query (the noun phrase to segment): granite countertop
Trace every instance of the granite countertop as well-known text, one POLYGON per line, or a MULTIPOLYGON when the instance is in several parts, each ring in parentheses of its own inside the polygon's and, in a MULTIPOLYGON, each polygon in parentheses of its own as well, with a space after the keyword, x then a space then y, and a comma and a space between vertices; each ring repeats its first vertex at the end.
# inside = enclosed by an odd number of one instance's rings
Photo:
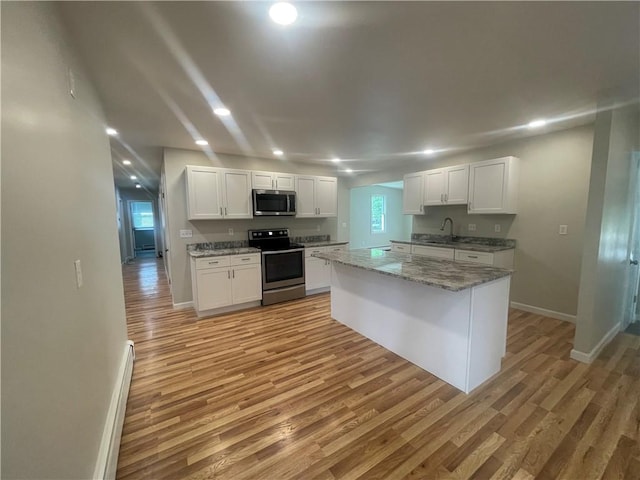
POLYGON ((238 248, 216 249, 200 250, 196 250, 188 251, 188 254, 193 258, 215 257, 217 256, 240 255, 252 253, 258 253, 262 252, 259 249, 251 247, 240 247, 238 248))
POLYGON ((391 240, 391 243, 395 243, 413 245, 420 245, 441 248, 466 250, 480 252, 486 252, 490 253, 507 250, 514 249, 514 245, 499 245, 483 244, 466 241, 448 241, 444 242, 440 241, 418 240, 407 241, 399 240, 391 240))
POLYGON ((378 249, 360 249, 344 252, 319 253, 313 256, 337 263, 375 272, 451 291, 460 291, 511 275, 513 271, 508 269, 498 268, 486 265, 433 258, 425 256, 391 252, 378 249))
POLYGON ((299 242, 306 248, 322 247, 326 246, 345 245, 349 243, 348 241, 335 241, 327 240, 329 241, 307 242, 299 242))

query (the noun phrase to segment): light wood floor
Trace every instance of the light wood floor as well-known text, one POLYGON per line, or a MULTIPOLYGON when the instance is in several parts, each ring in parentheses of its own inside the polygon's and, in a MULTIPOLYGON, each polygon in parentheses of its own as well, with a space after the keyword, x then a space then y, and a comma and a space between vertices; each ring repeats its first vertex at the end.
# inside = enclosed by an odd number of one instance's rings
POLYGON ((197 321, 193 309, 173 311, 162 264, 154 259, 123 266, 129 335, 135 341, 136 359, 119 457, 118 479, 281 479, 516 478, 563 478, 567 479, 612 478, 640 479, 640 337, 620 333, 592 366, 568 359, 575 327, 571 324, 515 310, 510 313, 507 352, 500 375, 468 396, 331 319, 329 294, 197 321))

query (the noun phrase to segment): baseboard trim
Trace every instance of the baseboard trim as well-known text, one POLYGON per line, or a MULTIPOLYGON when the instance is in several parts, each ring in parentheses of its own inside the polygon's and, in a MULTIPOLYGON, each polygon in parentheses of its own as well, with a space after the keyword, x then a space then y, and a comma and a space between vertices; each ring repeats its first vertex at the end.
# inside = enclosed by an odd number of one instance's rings
POLYGON ((511 308, 513 308, 540 315, 576 324, 576 315, 572 315, 559 312, 538 307, 520 303, 516 302, 511 302, 510 304, 511 308))
POLYGON ((117 382, 116 386, 113 391, 106 419, 93 477, 95 479, 115 479, 116 475, 117 463, 122 430, 125 416, 126 406, 131 380, 135 356, 134 343, 129 340, 126 344, 124 353, 118 373, 117 382))
POLYGON ((593 362, 604 348, 616 335, 620 330, 622 324, 618 323, 607 332, 593 349, 588 353, 587 353, 573 349, 570 354, 570 358, 585 363, 589 364, 593 362))
POLYGON ((173 308, 178 310, 190 308, 194 307, 194 303, 193 301, 189 301, 187 302, 173 303, 173 308))

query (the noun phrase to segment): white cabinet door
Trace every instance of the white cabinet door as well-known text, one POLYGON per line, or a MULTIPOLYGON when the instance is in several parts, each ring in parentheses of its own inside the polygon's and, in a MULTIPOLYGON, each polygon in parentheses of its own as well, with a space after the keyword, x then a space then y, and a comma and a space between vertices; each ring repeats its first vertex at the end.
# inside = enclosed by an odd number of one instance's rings
POLYGON ((327 288, 330 284, 330 265, 328 261, 314 257, 307 257, 305 260, 305 281, 306 285, 305 287, 306 291, 314 290, 320 288, 327 288))
POLYGON ((403 201, 403 214, 423 214, 423 172, 418 173, 409 174, 404 176, 403 201))
POLYGON ((297 176, 296 183, 296 189, 297 209, 296 216, 300 218, 309 217, 316 217, 316 212, 315 198, 316 194, 316 184, 315 177, 309 176, 297 176))
POLYGON ((411 253, 411 245, 405 244, 392 243, 391 247, 391 251, 393 252, 404 253, 411 253))
POLYGON ((445 191, 447 171, 446 169, 435 169, 424 172, 424 199, 423 204, 429 206, 445 204, 445 197, 446 189, 445 191))
POLYGON ((261 285, 261 268, 259 264, 252 265, 232 266, 232 304, 238 304, 259 300, 262 298, 261 285))
POLYGON ((225 197, 224 212, 225 218, 235 219, 246 218, 252 218, 251 197, 251 179, 249 171, 237 170, 225 170, 223 172, 225 197))
POLYGON ((468 204, 469 176, 469 165, 460 165, 462 166, 448 167, 447 172, 445 190, 445 203, 449 205, 460 204, 468 204))
POLYGON ((295 176, 291 175, 279 173, 274 174, 274 185, 276 190, 280 190, 293 191, 295 190, 295 176))
POLYGON ((337 216, 337 178, 333 177, 316 177, 316 201, 317 215, 323 217, 333 217, 337 216))
POLYGON ((454 259, 454 249, 447 248, 433 247, 421 245, 412 245, 412 252, 413 254, 445 259, 452 260, 454 259))
POLYGON ((518 184, 518 166, 519 160, 515 157, 506 157, 497 159, 474 163, 470 164, 469 183, 469 202, 468 213, 516 213, 517 190, 518 184))
POLYGON ((229 268, 215 268, 211 269, 206 269, 198 270, 196 274, 197 282, 197 303, 199 311, 203 311, 227 306, 232 304, 232 287, 229 268))
POLYGON ((215 219, 219 219, 223 217, 222 203, 221 178, 221 174, 219 170, 211 167, 198 167, 188 166, 186 170, 187 206, 188 220, 215 219))
POLYGON ((269 190, 273 189, 274 183, 273 178, 273 174, 270 172, 252 171, 252 189, 260 189, 269 190))

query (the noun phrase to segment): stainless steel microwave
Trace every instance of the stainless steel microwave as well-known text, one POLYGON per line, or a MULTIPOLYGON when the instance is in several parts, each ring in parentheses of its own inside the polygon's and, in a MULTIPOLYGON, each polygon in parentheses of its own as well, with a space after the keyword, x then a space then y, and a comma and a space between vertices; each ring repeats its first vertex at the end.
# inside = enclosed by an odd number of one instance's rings
POLYGON ((253 189, 253 216, 292 216, 296 215, 296 193, 293 191, 271 190, 265 190, 253 189))

